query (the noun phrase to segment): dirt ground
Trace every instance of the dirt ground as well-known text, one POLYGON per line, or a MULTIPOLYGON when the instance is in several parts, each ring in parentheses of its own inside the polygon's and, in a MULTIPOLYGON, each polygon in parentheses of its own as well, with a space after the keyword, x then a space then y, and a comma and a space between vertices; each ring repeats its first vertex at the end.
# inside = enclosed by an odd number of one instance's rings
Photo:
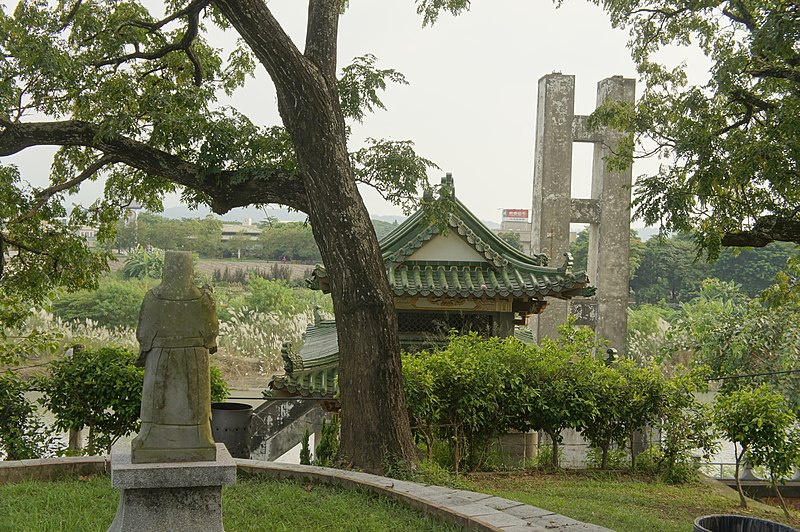
MULTIPOLYGON (((787 507, 797 512, 800 512, 800 498, 788 498, 784 497, 787 507)), ((767 497, 759 499, 759 501, 765 503, 780 509, 780 503, 776 497, 767 497)))
POLYGON ((276 261, 241 260, 225 259, 199 259, 197 266, 197 271, 210 276, 217 270, 224 271, 226 267, 232 272, 238 270, 254 270, 258 269, 266 271, 270 271, 273 265, 287 266, 290 270, 292 280, 304 279, 310 274, 310 270, 313 270, 313 265, 288 262, 284 263, 276 261))
POLYGON ((260 361, 255 358, 249 358, 218 354, 213 356, 213 362, 221 371, 226 382, 231 389, 266 389, 272 373, 268 371, 265 372, 260 361))

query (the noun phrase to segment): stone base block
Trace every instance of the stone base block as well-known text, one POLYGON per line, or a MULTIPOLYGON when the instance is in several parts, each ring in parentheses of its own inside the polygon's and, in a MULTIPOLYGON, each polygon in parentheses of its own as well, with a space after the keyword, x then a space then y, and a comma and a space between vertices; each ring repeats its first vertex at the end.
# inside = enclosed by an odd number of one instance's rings
POLYGON ((143 463, 173 463, 177 462, 181 463, 188 462, 214 461, 216 457, 216 448, 213 447, 209 448, 171 449, 137 449, 132 455, 132 463, 136 464, 143 463))
POLYGON ((114 446, 112 450, 111 476, 112 486, 121 490, 117 514, 108 531, 130 531, 143 532, 150 531, 201 532, 222 531, 221 493, 223 484, 233 484, 236 479, 236 464, 223 444, 216 444, 216 461, 135 464, 131 462, 130 444, 114 446))

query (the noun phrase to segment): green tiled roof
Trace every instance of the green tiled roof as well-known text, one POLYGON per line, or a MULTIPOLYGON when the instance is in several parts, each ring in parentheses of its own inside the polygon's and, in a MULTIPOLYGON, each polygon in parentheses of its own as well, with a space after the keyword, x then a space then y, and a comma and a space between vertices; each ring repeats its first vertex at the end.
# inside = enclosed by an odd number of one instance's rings
POLYGON ((431 295, 437 296, 466 297, 498 296, 502 297, 515 296, 545 297, 549 296, 563 298, 579 295, 587 282, 585 274, 575 276, 566 271, 539 267, 534 269, 530 268, 511 267, 495 268, 487 264, 458 264, 415 261, 398 265, 392 264, 388 268, 389 283, 396 295, 426 296, 431 295))
MULTIPOLYGON (((565 299, 581 295, 589 281, 585 272, 572 272, 572 257, 565 253, 565 261, 560 268, 548 267, 548 257, 543 254, 527 255, 509 245, 490 230, 467 209, 457 198, 452 197, 453 208, 444 227, 430 222, 421 209, 407 219, 380 242, 381 249, 391 288, 397 296, 504 297, 514 296, 540 299, 550 297, 565 299), (456 234, 479 255, 485 258, 486 262, 440 261, 411 260, 413 254, 435 236, 446 232, 456 234)), ((309 281, 310 287, 330 292, 329 279, 323 267, 317 266, 309 281)))
POLYGON ((536 342, 532 331, 526 326, 518 326, 520 325, 514 327, 514 337, 522 342, 526 344, 535 344, 536 342))
POLYGON ((337 380, 338 376, 338 361, 339 351, 336 327, 334 320, 322 320, 308 327, 304 336, 304 341, 299 353, 295 352, 294 347, 291 343, 284 343, 282 350, 282 355, 284 362, 285 374, 274 376, 268 385, 272 389, 306 396, 325 397, 333 397, 338 390, 337 380))
MULTIPOLYGON (((503 267, 511 265, 548 266, 548 256, 541 254, 527 255, 510 245, 490 230, 467 209, 457 198, 452 197, 453 211, 448 215, 447 224, 448 230, 454 230, 469 245, 495 267, 503 267)), ((416 212, 380 241, 381 250, 385 262, 398 263, 403 262, 435 235, 441 234, 443 228, 436 224, 431 224, 422 208, 416 212)))

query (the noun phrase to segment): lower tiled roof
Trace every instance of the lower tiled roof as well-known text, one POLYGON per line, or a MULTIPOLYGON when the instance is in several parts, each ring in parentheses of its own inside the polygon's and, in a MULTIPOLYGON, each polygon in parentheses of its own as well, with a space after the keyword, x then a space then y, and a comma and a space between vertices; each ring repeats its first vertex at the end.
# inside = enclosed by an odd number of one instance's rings
POLYGON ((297 373, 273 376, 268 385, 270 389, 278 391, 284 391, 291 395, 298 395, 306 397, 328 397, 333 398, 338 392, 338 361, 334 364, 324 368, 316 368, 312 370, 301 371, 297 373))
POLYGON ((270 389, 286 392, 293 395, 320 397, 333 397, 338 391, 338 374, 339 352, 337 332, 335 321, 331 320, 321 320, 308 327, 304 335, 304 342, 298 354, 291 343, 285 343, 282 349, 282 355, 284 362, 285 374, 273 376, 268 385, 270 389))
POLYGON ((580 294, 588 281, 582 272, 577 275, 565 271, 552 268, 528 269, 509 266, 499 269, 487 263, 439 263, 418 261, 388 266, 389 285, 396 295, 427 296, 495 297, 524 296, 535 298, 547 297, 568 298, 580 294))

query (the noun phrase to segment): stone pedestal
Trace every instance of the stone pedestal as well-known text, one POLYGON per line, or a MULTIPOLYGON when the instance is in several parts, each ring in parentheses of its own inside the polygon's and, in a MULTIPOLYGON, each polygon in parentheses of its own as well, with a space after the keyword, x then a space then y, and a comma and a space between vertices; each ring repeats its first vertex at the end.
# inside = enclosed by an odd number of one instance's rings
POLYGON ((161 463, 132 463, 130 443, 113 446, 111 456, 111 485, 121 491, 116 517, 108 530, 146 532, 150 531, 199 532, 222 531, 221 493, 223 485, 235 483, 236 478, 236 464, 223 444, 217 443, 215 461, 161 463))

